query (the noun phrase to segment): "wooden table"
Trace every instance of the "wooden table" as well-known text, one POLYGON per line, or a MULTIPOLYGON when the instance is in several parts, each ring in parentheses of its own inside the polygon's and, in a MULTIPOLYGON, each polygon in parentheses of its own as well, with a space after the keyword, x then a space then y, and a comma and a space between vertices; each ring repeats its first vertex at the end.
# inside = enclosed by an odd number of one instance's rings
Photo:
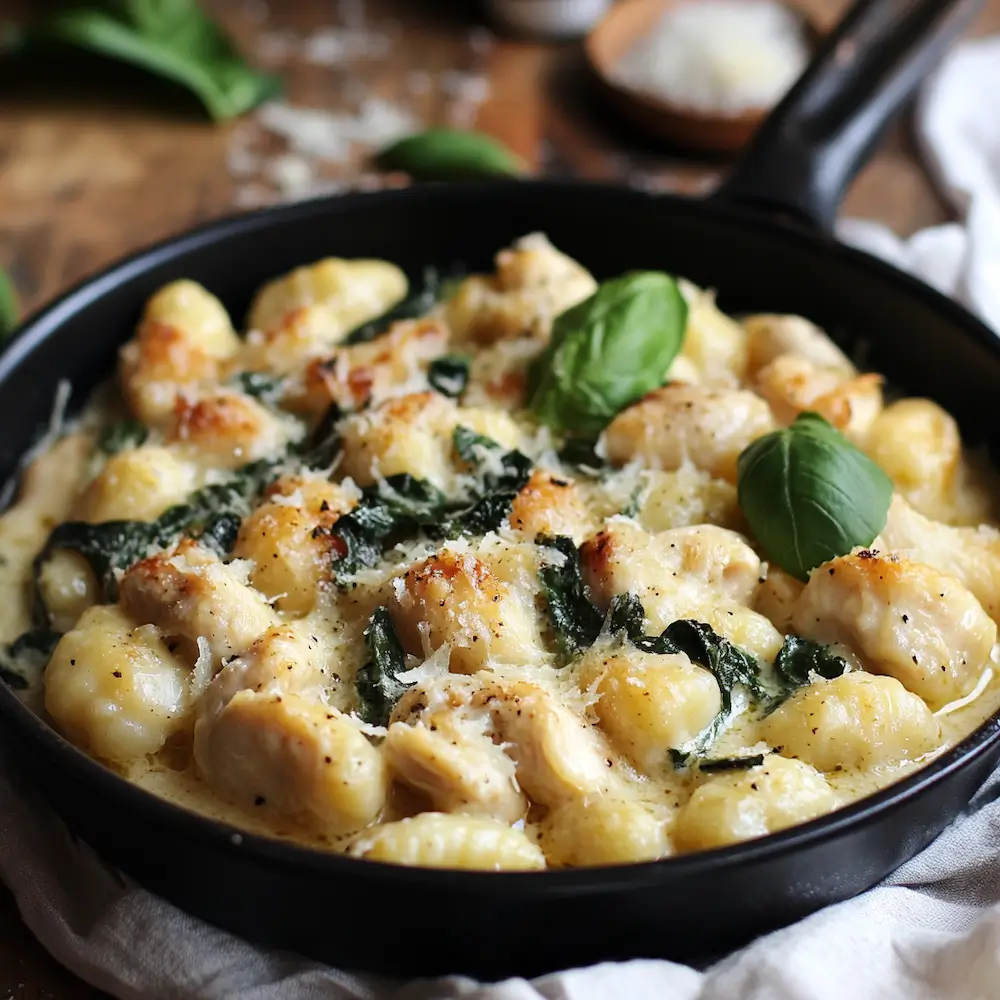
MULTIPOLYGON (((281 153, 281 142, 258 127, 253 116, 242 122, 213 128, 199 113, 196 105, 170 89, 117 70, 14 73, 11 67, 0 67, 0 263, 9 269, 29 310, 126 252, 236 208, 276 200, 274 155, 281 153)), ((284 0, 267 5, 263 0, 212 0, 205 5, 231 29, 247 52, 274 64, 286 80, 286 100, 295 105, 353 112, 364 97, 375 97, 421 121, 472 123, 494 134, 539 169, 693 192, 708 190, 726 166, 699 162, 648 145, 590 102, 578 46, 535 44, 494 37, 475 25, 466 0, 367 0, 284 0), (310 63, 298 40, 309 31, 338 27, 324 33, 326 50, 350 49, 338 66, 310 63), (356 16, 360 9, 369 34, 361 32, 356 16)), ((895 132, 850 190, 844 212, 880 219, 904 235, 948 218, 948 209, 926 179, 905 126, 895 132)), ((57 966, 21 923, 11 896, 0 887, 0 997, 77 999, 101 996, 57 966)), ((366 148, 356 144, 337 161, 312 166, 310 182, 344 180, 364 171, 366 148)), ((1000 0, 989 0, 973 32, 1000 31, 1000 0)), ((821 20, 832 22, 843 7, 843 0, 803 0, 821 20)), ((0 0, 0 21, 39 8, 38 0, 0 0)), ((302 165, 285 162, 285 188, 301 182, 302 165)))

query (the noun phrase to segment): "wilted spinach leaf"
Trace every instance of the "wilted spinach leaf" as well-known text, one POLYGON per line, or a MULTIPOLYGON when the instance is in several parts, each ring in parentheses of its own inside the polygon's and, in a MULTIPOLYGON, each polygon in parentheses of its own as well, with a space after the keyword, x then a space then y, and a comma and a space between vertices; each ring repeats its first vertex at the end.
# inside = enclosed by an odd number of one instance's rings
POLYGON ((848 669, 847 661, 833 652, 829 647, 795 635, 786 635, 781 649, 774 662, 775 671, 787 689, 791 690, 809 683, 810 675, 814 673, 828 679, 832 679, 841 675, 848 669))
POLYGON ((386 607, 380 606, 372 615, 364 634, 371 659, 357 671, 356 685, 359 702, 359 714, 364 721, 372 725, 385 726, 396 703, 409 686, 400 681, 399 677, 406 669, 406 658, 392 624, 386 607))
POLYGON ((60 633, 47 629, 38 629, 26 632, 4 648, 0 657, 0 678, 13 688, 23 690, 31 684, 25 672, 38 672, 48 663, 56 646, 61 638, 60 633))
POLYGON ((340 435, 337 428, 344 415, 343 410, 336 402, 332 402, 302 447, 301 459, 304 466, 313 469, 325 469, 331 466, 341 450, 342 444, 340 435))
POLYGON ((469 378, 470 360, 467 356, 451 354, 440 357, 431 362, 428 371, 428 381, 431 387, 441 394, 451 398, 459 398, 464 391, 469 378))
POLYGON ((195 0, 97 0, 56 13, 25 34, 22 44, 56 41, 130 64, 170 80, 193 92, 214 119, 221 120, 238 116, 278 93, 280 86, 278 79, 255 71, 246 64, 228 35, 202 12, 195 0))
POLYGON ((396 322, 419 318, 426 315, 438 301, 441 287, 441 277, 435 269, 430 268, 425 271, 422 287, 408 295, 384 313, 359 325, 343 339, 342 343, 348 345, 369 342, 384 334, 396 322))
POLYGON ((567 660, 579 655, 592 645, 599 635, 604 618, 588 598, 581 574, 577 547, 571 538, 564 536, 538 536, 536 543, 552 548, 564 557, 560 563, 546 563, 538 573, 547 601, 549 617, 562 653, 567 660))
POLYGON ((566 464, 586 472, 594 473, 604 471, 610 467, 608 462, 596 454, 595 447, 595 442, 572 437, 566 440, 558 452, 559 459, 566 464))
POLYGON ((229 481, 204 487, 191 495, 185 503, 173 506, 152 522, 121 520, 93 524, 85 522, 65 522, 54 529, 35 563, 36 580, 41 567, 53 551, 60 549, 76 551, 87 560, 103 588, 107 600, 114 601, 118 595, 116 574, 151 554, 174 544, 184 536, 197 537, 222 552, 229 552, 241 519, 249 513, 254 499, 274 475, 275 462, 259 461, 239 469, 229 481))
POLYGON ((464 426, 457 426, 453 436, 454 446, 462 460, 472 468, 477 479, 477 485, 470 502, 453 510, 451 514, 433 533, 440 537, 477 536, 496 530, 507 516, 518 493, 529 480, 533 463, 531 459, 516 450, 506 450, 499 443, 464 426))
POLYGON ((125 450, 141 446, 148 437, 148 431, 140 422, 130 419, 125 419, 108 425, 102 430, 98 440, 99 449, 109 455, 115 454, 125 450))
POLYGON ((739 770, 745 770, 763 764, 765 754, 757 754, 755 755, 732 758, 706 759, 698 761, 698 767, 700 771, 708 773, 739 770))
POLYGON ((359 503, 352 511, 338 519, 331 530, 342 543, 342 551, 335 565, 335 572, 340 579, 353 575, 363 568, 373 566, 380 560, 384 549, 391 538, 398 538, 438 525, 449 503, 444 493, 431 483, 404 473, 386 479, 365 490, 359 503))

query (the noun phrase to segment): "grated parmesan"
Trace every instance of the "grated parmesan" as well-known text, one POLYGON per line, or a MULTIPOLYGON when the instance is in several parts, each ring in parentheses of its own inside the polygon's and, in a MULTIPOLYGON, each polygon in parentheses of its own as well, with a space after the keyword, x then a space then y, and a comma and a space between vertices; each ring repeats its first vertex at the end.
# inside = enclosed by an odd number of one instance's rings
POLYGON ((736 114, 749 110, 770 107, 778 101, 804 69, 810 54, 801 18, 778 0, 687 0, 669 8, 657 25, 627 52, 612 72, 618 83, 679 106, 707 113, 736 114))

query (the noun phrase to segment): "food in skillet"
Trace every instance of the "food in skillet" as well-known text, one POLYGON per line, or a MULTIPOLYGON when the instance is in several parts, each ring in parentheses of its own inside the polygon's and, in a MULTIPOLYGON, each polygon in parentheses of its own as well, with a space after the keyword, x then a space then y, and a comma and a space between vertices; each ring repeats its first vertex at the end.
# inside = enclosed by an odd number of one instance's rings
POLYGON ((1000 599, 1000 535, 993 529, 997 484, 964 450, 953 418, 928 399, 884 400, 881 376, 861 373, 822 331, 798 316, 725 317, 707 293, 661 272, 633 273, 602 283, 536 234, 497 254, 495 273, 408 293, 406 277, 389 262, 326 259, 261 288, 240 337, 220 302, 193 281, 174 282, 154 295, 119 361, 116 388, 99 391, 81 419, 45 446, 27 468, 19 501, 0 521, 6 677, 70 740, 147 790, 241 827, 375 860, 445 867, 524 869, 637 862, 744 841, 812 819, 900 778, 967 734, 1000 706, 993 664, 1000 599))

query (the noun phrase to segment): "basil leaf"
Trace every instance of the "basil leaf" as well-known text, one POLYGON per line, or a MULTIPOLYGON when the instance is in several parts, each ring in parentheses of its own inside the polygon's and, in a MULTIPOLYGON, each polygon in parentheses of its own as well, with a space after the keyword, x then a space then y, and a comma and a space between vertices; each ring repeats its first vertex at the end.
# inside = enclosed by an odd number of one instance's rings
POLYGON ((884 527, 893 491, 893 483, 879 466, 816 413, 804 413, 790 427, 768 434, 748 445, 738 459, 738 501, 756 537, 770 559, 792 575, 805 581, 811 570, 828 560, 848 553, 857 546, 868 546, 884 527))
POLYGON ((98 448, 110 456, 125 450, 141 446, 148 437, 148 430, 138 421, 127 419, 110 424, 102 430, 98 440, 98 448))
POLYGON ((571 538, 564 536, 538 536, 536 543, 553 549, 564 557, 562 561, 545 564, 538 573, 547 602, 549 619, 564 659, 569 660, 581 654, 595 642, 601 630, 603 617, 589 600, 581 574, 577 547, 571 538))
POLYGON ((375 165, 384 170, 400 170, 419 180, 443 180, 501 175, 516 175, 524 172, 526 166, 522 160, 492 137, 476 131, 436 128, 398 140, 380 150, 375 156, 375 165))
POLYGON ((200 10, 195 0, 107 0, 100 4, 77 7, 57 13, 26 34, 25 41, 54 41, 74 46, 139 67, 183 86, 195 95, 214 119, 222 120, 238 116, 278 93, 281 87, 277 78, 258 73, 247 65, 226 33, 200 10))
POLYGON ((774 662, 775 672, 789 690, 808 684, 812 673, 830 679, 841 676, 848 668, 847 661, 834 653, 830 647, 793 635, 786 635, 781 649, 774 662))
POLYGON ((359 702, 359 714, 366 723, 382 726, 387 724, 396 703, 409 686, 398 679, 406 669, 406 658, 392 624, 386 607, 381 606, 372 614, 364 635, 371 659, 359 669, 356 678, 356 686, 359 702))
POLYGON ((441 394, 450 398, 459 398, 465 390, 468 381, 471 359, 463 355, 446 355, 432 361, 428 370, 428 381, 431 387, 441 394))
POLYGON ((20 318, 20 306, 17 294, 11 278, 4 269, 0 267, 0 342, 6 340, 15 330, 19 324, 20 318))
POLYGON ((620 411, 663 383, 667 370, 682 345, 688 308, 673 278, 661 272, 637 272, 603 283, 592 296, 559 315, 554 321, 550 345, 532 365, 528 377, 529 405, 539 421, 557 430, 593 440, 620 411))

